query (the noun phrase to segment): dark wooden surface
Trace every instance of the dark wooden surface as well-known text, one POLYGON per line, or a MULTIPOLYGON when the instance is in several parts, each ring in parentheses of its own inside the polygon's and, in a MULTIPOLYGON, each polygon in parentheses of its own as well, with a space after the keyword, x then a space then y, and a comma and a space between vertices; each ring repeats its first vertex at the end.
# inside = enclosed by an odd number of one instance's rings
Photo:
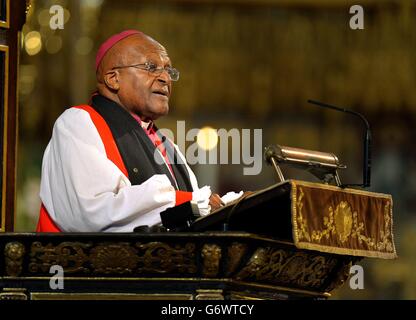
POLYGON ((321 299, 327 298, 332 290, 343 284, 348 276, 351 263, 359 258, 298 249, 291 243, 244 232, 196 232, 194 233, 109 233, 29 234, 7 233, 0 234, 0 249, 4 254, 0 259, 0 299, 104 299, 124 299, 128 295, 133 299, 207 299, 211 296, 217 299, 321 299), (51 267, 57 265, 63 268, 64 288, 56 291, 50 287, 51 267))
POLYGON ((290 208, 291 202, 290 198, 291 186, 289 182, 283 182, 269 187, 263 190, 257 191, 250 195, 240 201, 233 202, 209 215, 200 218, 195 221, 191 227, 191 231, 221 231, 227 228, 227 231, 243 231, 256 233, 286 241, 293 241, 290 208))
POLYGON ((10 23, 9 28, 0 27, 0 44, 8 46, 9 50, 8 81, 8 106, 6 142, 7 142, 6 157, 6 176, 2 178, 6 186, 6 190, 5 199, 1 199, 5 202, 6 222, 6 231, 13 231, 15 211, 16 185, 16 157, 18 137, 18 87, 17 83, 18 75, 19 41, 19 31, 21 30, 26 18, 26 12, 27 4, 26 0, 10 0, 10 23))

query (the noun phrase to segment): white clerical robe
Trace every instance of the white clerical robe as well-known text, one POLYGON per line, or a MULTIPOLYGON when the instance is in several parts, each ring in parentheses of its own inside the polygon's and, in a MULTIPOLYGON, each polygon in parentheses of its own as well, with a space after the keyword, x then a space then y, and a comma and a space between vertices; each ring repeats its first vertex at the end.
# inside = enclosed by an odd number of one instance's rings
MULTIPOLYGON (((164 210, 175 205, 175 190, 167 176, 163 174, 156 174, 140 185, 131 185, 129 180, 112 161, 107 158, 104 145, 94 124, 86 111, 75 108, 70 108, 59 117, 54 125, 52 137, 45 151, 42 166, 40 197, 50 216, 62 232, 132 232, 134 228, 140 225, 147 225, 151 226, 161 222, 159 213, 164 210)), ((179 156, 183 159, 189 174, 191 184, 194 190, 199 190, 195 175, 186 163, 182 154, 175 144, 179 156)))

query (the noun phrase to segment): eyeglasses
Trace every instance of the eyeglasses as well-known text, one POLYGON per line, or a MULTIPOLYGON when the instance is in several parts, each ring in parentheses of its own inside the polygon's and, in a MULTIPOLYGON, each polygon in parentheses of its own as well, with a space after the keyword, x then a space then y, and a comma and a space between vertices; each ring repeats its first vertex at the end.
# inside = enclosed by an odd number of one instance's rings
POLYGON ((136 68, 147 71, 154 75, 159 75, 164 71, 166 71, 172 81, 177 81, 179 78, 180 73, 177 69, 170 67, 157 67, 157 65, 151 62, 145 62, 145 63, 123 66, 118 66, 111 68, 114 69, 128 68, 131 67, 136 68))

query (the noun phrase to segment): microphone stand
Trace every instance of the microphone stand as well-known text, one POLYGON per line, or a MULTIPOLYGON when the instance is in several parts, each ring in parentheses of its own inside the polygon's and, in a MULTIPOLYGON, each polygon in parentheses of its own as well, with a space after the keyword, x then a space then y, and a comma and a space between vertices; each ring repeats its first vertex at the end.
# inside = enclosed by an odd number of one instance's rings
POLYGON ((352 114, 359 117, 364 123, 366 127, 366 131, 365 136, 363 142, 363 184, 354 184, 342 185, 342 187, 353 186, 370 187, 371 183, 371 133, 370 126, 366 118, 361 114, 355 111, 335 106, 310 99, 306 102, 325 108, 327 108, 346 113, 352 114))

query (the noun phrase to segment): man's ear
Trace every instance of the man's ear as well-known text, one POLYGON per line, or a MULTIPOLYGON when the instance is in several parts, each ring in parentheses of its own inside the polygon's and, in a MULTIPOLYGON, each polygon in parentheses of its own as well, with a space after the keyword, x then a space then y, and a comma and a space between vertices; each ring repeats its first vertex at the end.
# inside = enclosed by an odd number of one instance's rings
POLYGON ((119 80, 119 74, 117 70, 111 70, 104 74, 104 82, 109 89, 113 90, 118 91, 120 87, 119 80))

